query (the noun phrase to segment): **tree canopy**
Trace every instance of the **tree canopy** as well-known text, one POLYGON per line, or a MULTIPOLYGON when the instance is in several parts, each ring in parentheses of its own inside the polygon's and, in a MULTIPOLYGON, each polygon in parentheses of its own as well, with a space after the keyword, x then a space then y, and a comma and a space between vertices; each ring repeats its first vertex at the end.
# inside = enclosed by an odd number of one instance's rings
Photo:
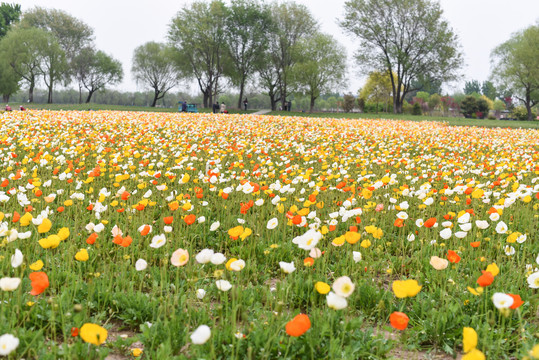
POLYGON ((492 75, 494 80, 499 83, 505 84, 508 90, 525 105, 528 115, 528 120, 533 120, 533 116, 532 107, 539 103, 539 25, 534 25, 514 34, 511 38, 494 49, 491 54, 491 59, 493 67, 493 71, 492 75))
POLYGON ((449 81, 458 78, 458 72, 463 62, 457 36, 450 27, 447 21, 442 18, 443 12, 439 3, 428 0, 350 0, 345 3, 345 17, 340 22, 340 26, 349 34, 356 37, 360 40, 356 58, 360 66, 367 69, 373 69, 387 72, 390 76, 394 95, 393 101, 394 113, 402 112, 403 99, 407 92, 413 90, 412 83, 422 76, 441 81, 449 81))

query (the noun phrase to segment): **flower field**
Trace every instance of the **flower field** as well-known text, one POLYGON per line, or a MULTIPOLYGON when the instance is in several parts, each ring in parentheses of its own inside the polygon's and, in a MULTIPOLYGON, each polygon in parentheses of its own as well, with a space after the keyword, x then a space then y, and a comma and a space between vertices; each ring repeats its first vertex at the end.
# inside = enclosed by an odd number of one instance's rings
POLYGON ((26 111, 0 114, 0 356, 16 359, 69 359, 126 358, 165 359, 347 359, 413 358, 433 354, 466 359, 539 359, 539 131, 519 129, 452 127, 439 123, 397 121, 296 118, 248 115, 180 114, 171 113, 26 111))

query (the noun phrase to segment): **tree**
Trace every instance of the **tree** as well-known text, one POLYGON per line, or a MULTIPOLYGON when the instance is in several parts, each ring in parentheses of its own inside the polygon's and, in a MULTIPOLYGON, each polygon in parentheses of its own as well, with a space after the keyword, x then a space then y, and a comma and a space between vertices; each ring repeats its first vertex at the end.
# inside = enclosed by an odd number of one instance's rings
POLYGON ((350 112, 353 110, 355 102, 355 98, 354 96, 349 94, 345 94, 343 98, 343 108, 344 112, 350 112))
POLYGON ((41 44, 41 53, 42 57, 39 63, 39 68, 48 91, 48 96, 47 103, 53 103, 53 89, 56 82, 63 79, 67 81, 65 74, 68 69, 68 66, 65 53, 61 48, 55 37, 51 33, 46 33, 45 42, 41 44))
POLYGON ((79 84, 79 102, 81 102, 81 87, 84 86, 89 93, 85 103, 89 103, 94 93, 99 90, 105 88, 105 86, 120 83, 123 77, 123 71, 121 63, 105 53, 101 51, 97 51, 92 48, 86 48, 80 53, 78 57, 74 59, 74 67, 79 84))
POLYGON ((62 10, 56 9, 48 9, 40 7, 36 7, 24 13, 20 26, 38 28, 50 33, 55 37, 61 49, 63 50, 68 67, 64 72, 65 81, 67 82, 75 74, 73 61, 83 49, 91 46, 93 41, 93 29, 85 23, 62 10))
POLYGON ((485 81, 482 83, 481 90, 482 94, 486 96, 488 98, 493 101, 498 97, 498 92, 496 88, 492 82, 490 81, 485 81))
POLYGON ((532 107, 539 103, 539 25, 535 25, 515 34, 507 41, 503 43, 494 49, 491 54, 491 61, 493 65, 493 71, 492 76, 498 82, 506 84, 516 98, 520 100, 526 108, 528 115, 528 120, 533 120, 532 107))
POLYGON ((272 17, 275 27, 275 31, 267 36, 270 43, 270 62, 267 63, 273 67, 271 76, 277 79, 278 89, 282 106, 284 108, 292 86, 291 82, 290 73, 293 66, 298 60, 295 54, 294 47, 303 39, 317 32, 319 26, 306 6, 297 4, 292 2, 276 3, 272 4, 272 17))
POLYGON ((8 102, 11 95, 15 93, 19 90, 21 77, 15 73, 14 69, 10 65, 6 59, 0 51, 0 93, 3 97, 3 102, 8 102))
POLYGON ((441 96, 437 94, 431 94, 428 100, 428 105, 431 112, 437 108, 441 105, 441 96))
POLYGON ((366 102, 376 103, 376 113, 378 113, 378 103, 385 103, 386 105, 385 111, 387 112, 387 105, 391 98, 392 94, 392 88, 391 79, 386 72, 382 73, 377 71, 374 71, 370 73, 365 85, 361 90, 359 96, 361 98, 366 102))
POLYGON ((241 108, 244 95, 246 82, 253 76, 257 65, 264 60, 263 55, 268 46, 266 39, 268 33, 272 31, 272 25, 271 16, 268 8, 264 6, 257 0, 233 0, 228 10, 225 24, 226 28, 225 36, 227 45, 228 55, 231 61, 231 65, 228 74, 233 84, 239 87, 240 91, 238 101, 238 108, 241 108))
POLYGON ((0 5, 0 39, 6 35, 12 24, 17 22, 20 20, 21 10, 21 6, 18 4, 8 4, 2 2, 0 5))
POLYGON ((467 119, 471 117, 479 110, 478 106, 477 101, 473 96, 467 95, 462 102, 461 106, 461 111, 467 119))
POLYGON ((297 63, 291 67, 291 77, 297 85, 298 91, 307 94, 310 98, 310 112, 313 111, 316 99, 322 94, 335 90, 343 84, 346 70, 346 50, 332 36, 319 33, 302 41, 296 46, 294 55, 298 59, 297 63))
POLYGON ((345 4, 345 18, 340 22, 340 26, 348 33, 357 36, 360 41, 360 47, 355 56, 360 66, 369 69, 379 69, 387 72, 391 78, 393 93, 393 107, 395 113, 401 113, 405 95, 413 89, 411 84, 422 76, 438 81, 446 82, 458 78, 456 71, 461 67, 463 62, 457 37, 442 16, 443 12, 439 3, 428 0, 348 0, 345 4))
POLYGON ((180 74, 177 68, 174 64, 174 50, 164 44, 155 42, 149 42, 136 48, 134 52, 132 68, 131 70, 137 82, 142 83, 152 88, 154 92, 154 96, 151 107, 155 107, 157 101, 163 98, 167 92, 175 86, 180 78, 180 74))
POLYGON ((196 79, 203 96, 204 107, 208 107, 220 91, 219 82, 224 73, 228 53, 225 45, 225 35, 226 7, 222 1, 214 0, 210 2, 197 1, 182 9, 172 21, 169 31, 169 39, 172 45, 176 50, 176 62, 178 67, 187 75, 196 79))
POLYGON ((9 64, 15 73, 23 79, 29 86, 28 94, 29 98, 29 102, 33 102, 34 96, 34 90, 39 77, 43 74, 41 65, 44 55, 43 45, 49 43, 49 36, 45 31, 34 28, 14 28, 8 32, 6 36, 0 41, 0 52, 2 56, 9 64))
POLYGON ((466 95, 471 95, 472 93, 476 93, 480 94, 481 92, 481 88, 480 84, 477 80, 473 80, 471 81, 467 81, 465 82, 464 93, 466 95))

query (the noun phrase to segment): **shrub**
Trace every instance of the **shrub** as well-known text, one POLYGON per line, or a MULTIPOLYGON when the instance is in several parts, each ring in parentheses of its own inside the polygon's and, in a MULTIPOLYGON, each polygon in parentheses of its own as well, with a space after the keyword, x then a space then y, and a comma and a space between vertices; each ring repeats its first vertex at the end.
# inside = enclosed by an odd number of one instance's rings
POLYGON ((343 100, 343 110, 346 112, 350 112, 353 110, 354 106, 355 100, 354 96, 350 95, 344 95, 343 100))
POLYGON ((419 102, 415 102, 412 109, 412 115, 422 115, 421 104, 419 102))
MULTIPOLYGON (((519 120, 528 120, 528 114, 527 109, 523 106, 519 106, 514 108, 513 113, 514 117, 519 120)), ((533 119, 536 119, 537 115, 533 108, 532 110, 532 115, 533 119)))
POLYGON ((360 111, 361 112, 365 112, 365 108, 366 102, 365 104, 365 99, 361 97, 358 97, 357 100, 358 108, 360 111))
POLYGON ((461 111, 467 119, 468 118, 469 118, 476 113, 479 109, 477 101, 473 96, 466 96, 462 102, 461 105, 461 111))

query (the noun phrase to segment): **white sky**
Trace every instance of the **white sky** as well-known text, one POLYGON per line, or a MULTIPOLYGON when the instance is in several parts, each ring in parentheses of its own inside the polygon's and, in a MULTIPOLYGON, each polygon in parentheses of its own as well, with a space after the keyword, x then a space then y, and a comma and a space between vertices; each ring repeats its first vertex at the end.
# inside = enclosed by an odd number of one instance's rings
MULTIPOLYGON (((187 0, 9 0, 22 5, 23 12, 35 6, 61 9, 82 20, 94 29, 96 47, 104 51, 123 63, 124 71, 124 81, 115 88, 129 91, 144 90, 133 81, 130 71, 133 51, 138 46, 149 41, 165 41, 170 21, 184 5, 191 2, 187 0)), ((466 80, 476 79, 481 82, 488 79, 490 71, 489 55, 492 49, 509 38, 512 33, 535 23, 539 18, 539 0, 440 0, 444 12, 444 16, 460 37, 466 65, 463 71, 466 80)), ((348 48, 350 60, 358 42, 344 35, 337 23, 337 18, 342 18, 345 0, 295 0, 307 6, 321 25, 322 31, 330 34, 348 48)), ((363 84, 364 78, 354 67, 350 66, 349 90, 354 93, 363 84)), ((455 84, 449 91, 462 89, 462 84, 455 84)), ((198 90, 192 86, 191 92, 198 90)))

